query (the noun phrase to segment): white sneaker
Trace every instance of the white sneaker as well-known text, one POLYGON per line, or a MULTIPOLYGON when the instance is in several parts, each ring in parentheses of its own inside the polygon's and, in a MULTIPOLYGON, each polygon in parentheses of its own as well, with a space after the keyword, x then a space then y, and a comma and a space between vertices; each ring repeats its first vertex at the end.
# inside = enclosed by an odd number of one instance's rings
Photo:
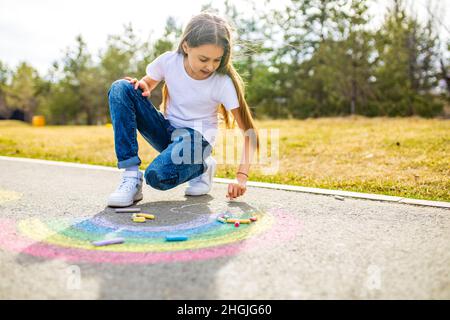
POLYGON ((200 176, 190 180, 188 183, 188 186, 185 191, 185 195, 196 196, 207 194, 211 190, 213 182, 213 178, 215 174, 217 162, 211 155, 204 160, 207 166, 207 170, 200 176))
POLYGON ((138 171, 124 171, 119 185, 115 191, 109 196, 108 201, 108 206, 115 207, 126 207, 131 205, 135 202, 143 199, 142 189, 143 181, 143 176, 142 172, 138 171))

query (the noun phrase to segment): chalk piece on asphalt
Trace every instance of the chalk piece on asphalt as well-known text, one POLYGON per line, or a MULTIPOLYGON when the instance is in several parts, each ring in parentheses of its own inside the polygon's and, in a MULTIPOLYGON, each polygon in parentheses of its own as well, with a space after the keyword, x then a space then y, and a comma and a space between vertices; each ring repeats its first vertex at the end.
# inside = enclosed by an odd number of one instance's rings
POLYGON ((133 222, 141 223, 146 222, 146 218, 144 217, 133 217, 133 222))
POLYGON ((337 200, 341 200, 342 202, 345 198, 341 196, 336 195, 336 196, 333 197, 337 200))
POLYGON ((138 213, 134 215, 137 217, 143 217, 147 219, 151 219, 151 220, 155 219, 155 216, 151 214, 142 213, 138 213))
POLYGON ((234 223, 239 222, 241 224, 250 224, 251 222, 251 220, 249 219, 227 219, 226 222, 229 223, 234 223))
POLYGON ((240 222, 238 221, 237 220, 234 224, 235 227, 239 227, 240 226, 240 222))
POLYGON ((252 218, 251 216, 249 220, 253 222, 257 221, 257 217, 256 216, 252 216, 252 218))
POLYGON ((119 208, 115 209, 115 212, 118 213, 132 213, 137 212, 137 213, 141 211, 141 209, 139 208, 119 208))
POLYGON ((218 217, 217 220, 222 223, 226 223, 227 222, 224 218, 220 217, 218 217))
POLYGON ((92 242, 93 245, 96 246, 104 246, 108 245, 119 244, 124 243, 124 238, 116 238, 112 239, 104 240, 92 242))
POLYGON ((188 240, 188 237, 183 235, 174 236, 168 235, 170 236, 166 236, 166 241, 184 241, 188 240))

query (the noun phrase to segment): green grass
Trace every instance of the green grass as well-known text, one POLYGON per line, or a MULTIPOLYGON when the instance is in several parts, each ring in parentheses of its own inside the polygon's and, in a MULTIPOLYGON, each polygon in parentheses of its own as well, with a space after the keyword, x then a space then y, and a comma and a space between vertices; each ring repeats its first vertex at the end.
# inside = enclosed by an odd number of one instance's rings
MULTIPOLYGON (((370 193, 443 201, 450 201, 450 124, 449 120, 412 118, 374 118, 353 117, 349 118, 329 118, 298 120, 257 121, 258 129, 280 129, 278 171, 267 174, 263 165, 253 165, 249 180, 370 193)), ((0 121, 0 155, 64 161, 111 166, 116 167, 116 161, 112 128, 105 126, 59 126, 33 127, 23 123, 14 121, 0 121)), ((145 169, 158 153, 138 134, 139 155, 142 160, 141 169, 145 169)), ((237 165, 219 164, 216 177, 233 178, 237 165)), ((215 150, 216 156, 220 156, 219 142, 215 150)))

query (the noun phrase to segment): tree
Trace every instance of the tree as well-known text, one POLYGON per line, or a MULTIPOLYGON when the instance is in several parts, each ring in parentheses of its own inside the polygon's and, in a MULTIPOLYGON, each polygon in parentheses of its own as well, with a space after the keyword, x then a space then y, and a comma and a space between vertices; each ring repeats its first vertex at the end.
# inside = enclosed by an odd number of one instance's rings
MULTIPOLYGON (((438 37, 438 43, 437 47, 439 64, 438 71, 438 78, 442 81, 446 88, 446 92, 444 93, 444 97, 450 102, 450 55, 449 57, 450 49, 450 40, 438 37)), ((429 16, 428 19, 428 24, 433 26, 435 30, 436 34, 450 34, 450 28, 444 23, 444 19, 445 11, 444 3, 437 0, 430 0, 425 7, 429 16)))
POLYGON ((118 35, 109 35, 107 41, 107 46, 105 51, 99 53, 100 59, 101 76, 105 83, 109 85, 114 81, 128 75, 135 73, 137 70, 135 58, 136 53, 139 49, 140 44, 138 39, 134 32, 132 25, 130 24, 124 26, 124 30, 122 34, 118 35))
POLYGON ((336 47, 334 51, 336 58, 334 59, 333 68, 336 72, 337 76, 336 82, 340 90, 344 97, 346 105, 349 105, 349 109, 344 110, 345 114, 349 113, 353 115, 357 113, 364 114, 369 99, 373 96, 372 89, 370 85, 370 78, 372 71, 371 57, 374 48, 371 41, 372 33, 367 30, 367 25, 370 18, 368 14, 369 5, 369 1, 363 0, 351 0, 344 12, 345 17, 339 26, 340 35, 341 40, 334 44, 336 47))
MULTIPOLYGON (((447 57, 447 60, 445 61, 443 56, 440 56, 440 67, 441 77, 444 81, 446 86, 447 92, 447 99, 450 100, 450 57, 447 57)), ((450 40, 447 44, 447 51, 450 52, 450 40)))
POLYGON ((280 82, 280 91, 277 98, 284 98, 290 115, 297 117, 328 115, 336 114, 342 112, 344 105, 344 99, 335 80, 336 74, 334 67, 337 42, 341 41, 339 30, 347 18, 342 9, 348 1, 340 0, 307 0, 303 1, 297 0, 291 0, 285 9, 275 11, 273 17, 280 27, 283 38, 282 45, 273 57, 272 61, 280 82))
POLYGON ((424 27, 414 18, 408 16, 404 8, 404 3, 400 0, 394 0, 392 8, 388 12, 384 23, 378 34, 377 45, 378 57, 377 66, 374 73, 376 79, 375 88, 377 97, 376 102, 377 114, 392 116, 409 116, 413 115, 432 116, 442 111, 442 105, 436 102, 434 98, 430 93, 430 88, 436 85, 436 72, 435 63, 437 39, 434 34, 432 24, 429 23, 424 27))
POLYGON ((233 64, 241 76, 246 85, 246 99, 249 105, 254 111, 255 116, 265 113, 264 106, 273 89, 273 85, 270 81, 271 76, 269 70, 269 66, 264 63, 273 51, 273 47, 267 43, 270 38, 264 31, 270 29, 270 25, 264 12, 259 10, 256 3, 252 0, 246 0, 245 3, 251 7, 251 14, 246 17, 240 14, 238 8, 228 0, 226 0, 224 15, 232 27, 233 35, 233 64))
POLYGON ((0 119, 9 117, 10 110, 7 108, 6 103, 6 94, 7 82, 10 76, 10 71, 7 65, 0 61, 0 119))
POLYGON ((11 84, 5 88, 7 106, 11 109, 18 109, 24 112, 25 118, 26 121, 30 122, 35 110, 38 106, 38 101, 36 97, 36 86, 39 80, 39 76, 36 70, 25 62, 21 62, 17 67, 12 76, 11 84))
POLYGON ((86 44, 82 36, 78 35, 75 39, 76 43, 73 48, 69 47, 60 62, 54 62, 50 75, 57 79, 57 82, 51 85, 45 100, 47 106, 43 108, 43 112, 49 115, 50 122, 57 124, 95 124, 98 116, 99 100, 103 88, 101 85, 101 76, 98 68, 93 65, 91 55, 88 51, 86 44))
POLYGON ((75 122, 91 125, 96 122, 95 115, 96 106, 94 102, 96 97, 91 94, 96 85, 95 80, 96 75, 92 75, 93 70, 97 70, 93 66, 91 55, 88 51, 87 46, 81 35, 76 37, 76 47, 73 49, 68 49, 63 60, 63 69, 65 73, 65 78, 64 80, 68 86, 73 92, 77 101, 77 106, 73 106, 77 110, 78 118, 75 122))
MULTIPOLYGON (((138 65, 139 70, 139 74, 144 75, 146 68, 146 66, 160 55, 167 51, 171 51, 176 50, 178 45, 177 41, 181 38, 182 32, 182 25, 173 17, 169 16, 166 20, 166 23, 162 37, 155 40, 157 41, 151 42, 149 41, 144 43, 140 52, 142 52, 138 65)), ((162 83, 160 83, 157 88, 154 89, 151 96, 152 101, 155 106, 159 106, 162 101, 162 94, 161 90, 162 86, 162 83)))

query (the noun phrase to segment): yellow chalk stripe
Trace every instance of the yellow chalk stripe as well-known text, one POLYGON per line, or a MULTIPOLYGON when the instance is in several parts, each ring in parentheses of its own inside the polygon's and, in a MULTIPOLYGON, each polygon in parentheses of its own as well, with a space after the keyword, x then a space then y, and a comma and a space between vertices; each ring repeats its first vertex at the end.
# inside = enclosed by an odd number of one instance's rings
POLYGON ((22 194, 17 192, 1 189, 0 190, 0 204, 9 201, 11 201, 20 199, 22 196, 22 194))

